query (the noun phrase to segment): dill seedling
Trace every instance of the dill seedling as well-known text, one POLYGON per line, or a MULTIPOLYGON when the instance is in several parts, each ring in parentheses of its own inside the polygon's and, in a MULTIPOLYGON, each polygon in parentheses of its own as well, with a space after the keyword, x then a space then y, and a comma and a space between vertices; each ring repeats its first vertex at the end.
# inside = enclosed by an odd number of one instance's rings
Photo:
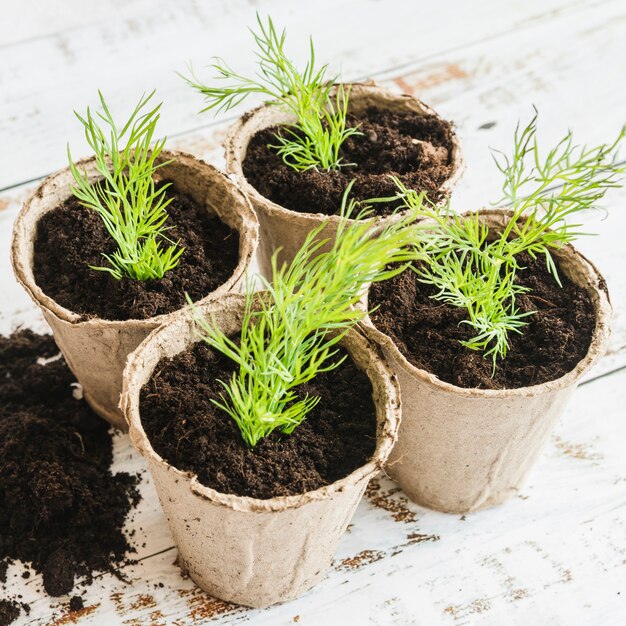
POLYGON ((272 258, 274 274, 273 284, 265 283, 266 292, 259 298, 248 292, 239 341, 234 341, 221 332, 213 322, 196 315, 196 324, 201 337, 206 343, 234 361, 239 367, 228 382, 221 381, 225 391, 221 399, 212 401, 235 420, 247 445, 251 448, 276 429, 288 435, 301 423, 320 398, 308 396, 299 397, 297 388, 320 373, 338 367, 341 362, 336 345, 349 329, 365 316, 365 312, 355 307, 367 283, 391 278, 406 268, 406 263, 414 259, 413 243, 422 227, 414 223, 418 210, 410 211, 398 221, 378 232, 375 226, 359 221, 369 213, 368 208, 358 211, 356 222, 347 222, 357 209, 356 201, 347 202, 350 185, 343 198, 341 219, 336 238, 330 250, 319 253, 326 241, 319 239, 324 225, 312 231, 290 265, 277 268, 277 253, 272 258), (389 263, 405 264, 393 269, 387 268, 389 263))
POLYGON ((158 140, 151 146, 161 104, 149 110, 145 110, 155 91, 142 97, 126 123, 119 130, 100 91, 98 91, 102 109, 94 116, 88 107, 85 117, 74 113, 84 127, 86 139, 95 156, 96 169, 102 179, 91 183, 87 174, 74 164, 69 146, 67 150, 70 167, 75 183, 71 191, 85 207, 95 210, 101 217, 108 232, 117 245, 117 250, 111 254, 102 254, 109 264, 103 267, 91 266, 93 270, 106 271, 119 280, 125 277, 141 281, 161 278, 178 264, 184 249, 166 237, 168 215, 166 208, 170 201, 165 195, 165 190, 169 185, 156 186, 154 179, 155 171, 169 162, 156 163, 166 139, 158 140), (163 239, 169 244, 163 247, 163 239))
POLYGON ((614 142, 590 148, 574 144, 571 131, 542 158, 536 136, 537 111, 523 131, 516 127, 513 153, 510 157, 498 152, 493 156, 503 178, 503 198, 496 204, 510 206, 512 217, 502 232, 491 232, 476 213, 461 217, 452 213, 449 206, 441 210, 425 205, 420 196, 395 179, 404 206, 413 209, 420 207, 422 216, 430 218, 436 224, 429 234, 424 234, 416 244, 423 262, 414 268, 421 282, 432 285, 436 290, 433 299, 467 310, 467 319, 462 322, 469 325, 475 333, 473 337, 461 343, 468 348, 481 351, 492 360, 494 372, 498 359, 506 357, 509 346, 509 332, 522 333, 533 311, 521 312, 516 305, 516 297, 530 290, 515 282, 517 271, 522 269, 517 259, 524 252, 534 259, 543 254, 549 271, 560 285, 560 281, 552 253, 584 233, 578 230, 582 225, 567 220, 584 210, 595 208, 608 189, 621 186, 621 174, 626 170, 626 166, 617 162, 617 149, 626 134, 626 127, 621 130, 614 142))
POLYGON ((267 97, 269 103, 280 106, 291 112, 297 118, 294 125, 284 127, 276 136, 277 143, 268 147, 275 149, 287 165, 299 171, 315 168, 326 170, 334 170, 350 164, 342 163, 340 149, 344 141, 351 135, 360 134, 357 128, 346 126, 349 91, 338 84, 333 95, 333 84, 337 78, 327 79, 327 65, 315 68, 315 52, 312 38, 309 47, 309 59, 301 73, 287 57, 284 50, 286 35, 285 29, 279 35, 269 15, 265 24, 257 13, 258 32, 251 29, 255 44, 259 71, 252 77, 243 76, 232 69, 222 59, 218 59, 209 67, 216 72, 216 80, 228 81, 226 85, 207 86, 201 83, 190 68, 191 78, 181 76, 192 87, 204 95, 206 106, 202 111, 213 109, 217 111, 228 110, 236 106, 251 94, 257 93, 267 97))

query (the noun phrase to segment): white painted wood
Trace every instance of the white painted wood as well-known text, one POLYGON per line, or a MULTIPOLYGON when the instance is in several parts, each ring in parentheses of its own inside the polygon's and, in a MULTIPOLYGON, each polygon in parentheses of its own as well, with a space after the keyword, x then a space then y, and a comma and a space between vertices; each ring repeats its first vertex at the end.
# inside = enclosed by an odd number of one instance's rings
MULTIPOLYGON (((290 48, 297 59, 306 54, 309 33, 314 35, 320 60, 330 61, 349 78, 372 76, 393 67, 410 65, 446 51, 474 42, 505 36, 514 29, 529 30, 560 15, 575 14, 606 4, 603 0, 587 3, 581 0, 510 1, 505 10, 497 0, 467 3, 450 0, 436 3, 347 0, 321 3, 295 3, 284 0, 269 0, 260 5, 253 1, 135 0, 126 7, 116 0, 107 11, 97 9, 94 19, 69 29, 50 32, 45 28, 47 14, 90 14, 77 3, 27 1, 2 3, 14 7, 1 19, 5 32, 20 31, 24 15, 37 16, 43 3, 45 7, 34 38, 0 48, 0 144, 10 157, 0 169, 0 189, 42 176, 65 165, 65 145, 69 141, 78 156, 85 150, 80 128, 72 116, 72 109, 81 111, 97 101, 96 90, 101 87, 114 110, 128 110, 142 92, 156 88, 164 103, 161 132, 171 136, 213 122, 212 114, 197 118, 201 102, 175 74, 191 60, 199 71, 215 54, 250 72, 254 60, 246 27, 254 23, 256 10, 273 13, 275 19, 288 27, 290 48)), ((57 17, 52 22, 59 28, 57 17)))
MULTIPOLYGON (((142 461, 122 435, 116 438, 115 471, 143 471, 143 500, 129 522, 140 563, 124 569, 131 586, 104 574, 87 590, 84 614, 68 616, 62 605, 43 596, 40 578, 20 579, 17 565, 10 569, 6 594, 21 593, 33 606, 32 614, 17 624, 198 624, 202 623, 434 625, 618 624, 624 620, 626 591, 626 458, 623 454, 626 369, 585 384, 578 390, 549 447, 520 497, 505 506, 461 518, 432 512, 408 504, 392 482, 382 478, 374 482, 340 547, 333 570, 320 586, 298 601, 263 611, 247 611, 209 598, 180 577, 170 536, 142 461)), ((622 59, 626 57, 626 11, 623 2, 521 2, 444 3, 334 2, 330 20, 330 2, 292 4, 276 0, 262 4, 288 24, 295 43, 301 33, 313 32, 320 51, 339 62, 349 78, 378 72, 387 85, 417 94, 458 124, 469 168, 454 200, 457 209, 475 208, 497 197, 498 183, 486 146, 509 147, 516 118, 526 117, 533 102, 541 109, 541 134, 550 142, 569 126, 589 142, 605 139, 624 122, 623 103, 626 98, 622 59), (339 36, 341 26, 357 5, 363 8, 369 19, 339 36), (377 37, 377 29, 394 36, 377 37)), ((128 107, 139 90, 157 85, 166 103, 162 130, 174 136, 169 143, 221 164, 220 144, 227 122, 194 116, 200 103, 170 74, 187 57, 200 64, 217 51, 246 67, 244 23, 250 23, 257 4, 243 1, 119 2, 48 2, 35 18, 30 0, 12 5, 0 37, 0 142, 10 156, 0 169, 0 186, 16 186, 0 195, 0 333, 20 322, 37 327, 39 316, 12 278, 7 263, 10 225, 31 184, 19 185, 64 165, 64 145, 69 138, 79 154, 78 132, 69 111, 92 102, 96 85, 109 85, 114 106, 128 107), (147 63, 144 85, 135 65, 122 62, 126 53, 147 63)), ((597 263, 607 278, 616 310, 612 353, 591 373, 594 377, 626 364, 625 190, 608 196, 609 215, 604 222, 591 215, 585 224, 601 236, 580 241, 579 247, 597 263)))

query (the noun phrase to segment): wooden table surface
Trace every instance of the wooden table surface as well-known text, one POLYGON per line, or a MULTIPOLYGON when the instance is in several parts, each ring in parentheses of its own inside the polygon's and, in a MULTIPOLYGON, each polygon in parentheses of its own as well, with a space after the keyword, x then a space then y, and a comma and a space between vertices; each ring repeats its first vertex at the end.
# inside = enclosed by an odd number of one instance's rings
MULTIPOLYGON (((457 125, 468 168, 453 200, 457 210, 476 209, 498 198, 499 179, 487 147, 510 149, 515 121, 530 117, 532 103, 540 109, 539 133, 547 145, 571 127, 581 142, 610 140, 626 120, 626 4, 624 0, 400 1, 319 0, 311 2, 224 0, 0 0, 0 333, 22 324, 44 329, 40 316, 13 278, 8 258, 11 225, 24 198, 44 176, 66 165, 65 146, 69 140, 75 155, 88 152, 72 112, 96 104, 96 90, 101 87, 114 110, 125 114, 141 93, 156 87, 164 104, 160 131, 169 136, 168 146, 188 151, 222 167, 221 142, 229 125, 242 110, 219 116, 197 115, 201 102, 174 73, 191 60, 199 70, 214 54, 247 71, 254 65, 247 28, 258 8, 289 28, 288 49, 302 59, 308 34, 313 33, 319 58, 342 70, 345 80, 372 78, 389 88, 417 95, 457 125)), ((235 624, 497 625, 626 625, 626 190, 616 190, 607 195, 608 214, 585 215, 585 227, 599 236, 582 239, 577 246, 597 264, 608 281, 615 310, 611 350, 580 386, 525 488, 516 499, 498 508, 464 516, 439 514, 410 504, 396 486, 383 476, 372 482, 341 544, 327 579, 299 600, 265 610, 247 610, 206 596, 180 575, 172 540, 142 459, 131 449, 127 436, 115 436, 115 469, 143 473, 142 501, 127 525, 139 562, 124 569, 129 585, 109 575, 98 576, 85 595, 86 609, 70 615, 62 602, 44 596, 40 576, 24 581, 16 564, 9 569, 8 594, 22 593, 33 612, 17 624, 146 625, 235 624)))

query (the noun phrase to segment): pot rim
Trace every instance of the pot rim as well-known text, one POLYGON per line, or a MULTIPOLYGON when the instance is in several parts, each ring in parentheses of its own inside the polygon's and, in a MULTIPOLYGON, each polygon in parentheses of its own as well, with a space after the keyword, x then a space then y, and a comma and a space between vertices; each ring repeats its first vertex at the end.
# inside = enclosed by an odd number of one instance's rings
MULTIPOLYGON (((25 227, 26 217, 30 211, 33 200, 44 197, 50 187, 54 187, 58 181, 66 178, 71 182, 70 170, 67 166, 48 176, 33 190, 24 203, 13 225, 11 247, 11 262, 15 276, 34 302, 57 318, 74 326, 80 326, 94 324, 111 328, 151 328, 156 324, 162 324, 169 316, 191 309, 188 304, 170 312, 143 319, 111 320, 97 316, 85 317, 61 305, 43 291, 34 278, 34 264, 28 253, 28 245, 35 235, 25 227)), ((217 175, 222 183, 229 189, 239 206, 243 226, 239 232, 240 240, 239 260, 230 277, 213 291, 203 296, 213 298, 229 291, 241 278, 249 267, 257 249, 259 224, 256 214, 248 198, 236 184, 222 171, 201 159, 184 151, 163 149, 158 161, 169 160, 198 164, 205 172, 217 175)), ((89 165, 95 162, 95 157, 88 157, 76 161, 76 165, 89 165)), ((66 199, 72 195, 68 183, 66 199)))
MULTIPOLYGON (((178 328, 183 332, 194 324, 190 315, 179 315, 167 324, 153 330, 148 336, 128 358, 124 373, 120 407, 128 423, 131 442, 144 458, 175 474, 181 481, 181 488, 189 488, 192 493, 212 503, 235 511, 256 513, 273 512, 299 508, 312 502, 329 499, 364 480, 368 480, 382 468, 396 440, 401 417, 401 406, 399 384, 395 375, 384 357, 373 343, 354 327, 339 344, 347 347, 349 354, 352 348, 345 346, 345 341, 363 349, 369 361, 364 371, 372 383, 377 379, 382 395, 384 422, 377 425, 377 444, 374 454, 366 463, 342 478, 318 489, 290 496, 281 496, 265 499, 222 493, 201 483, 195 473, 178 469, 160 456, 154 449, 142 425, 139 407, 139 396, 141 387, 133 383, 138 373, 148 368, 143 355, 155 345, 162 346, 168 340, 162 334, 178 328)), ((201 305, 198 309, 205 314, 219 310, 241 310, 246 298, 243 294, 228 293, 216 300, 201 305)), ((185 342, 187 347, 200 340, 196 337, 185 342)))
MULTIPOLYGON (((390 352, 398 365, 408 374, 424 383, 441 391, 476 399, 487 398, 502 399, 513 396, 533 396, 566 388, 576 383, 595 363, 607 349, 610 332, 610 324, 612 309, 605 281, 596 267, 571 244, 566 244, 563 248, 554 251, 552 255, 559 259, 568 259, 581 271, 588 285, 582 286, 590 293, 594 305, 596 322, 589 347, 585 355, 574 368, 559 378, 534 385, 507 389, 484 389, 460 387, 442 380, 435 375, 410 363, 391 338, 376 327, 368 313, 361 327, 363 332, 390 352)), ((475 211, 469 211, 464 214, 477 213, 493 219, 511 216, 513 211, 503 208, 485 208, 475 211)))
MULTIPOLYGON (((255 132, 276 125, 281 125, 293 120, 294 116, 271 103, 265 103, 243 114, 230 128, 224 146, 227 172, 231 177, 252 200, 255 207, 260 206, 270 215, 285 216, 305 222, 313 221, 317 223, 320 219, 337 224, 340 219, 339 215, 293 211, 273 202, 258 192, 254 186, 249 183, 243 171, 243 162, 249 143, 255 132), (268 117, 258 129, 251 133, 250 129, 260 116, 268 117)), ((393 92, 380 86, 374 81, 340 83, 351 88, 351 97, 356 93, 357 97, 376 97, 388 108, 392 103, 395 108, 410 109, 421 114, 432 115, 439 119, 443 119, 435 110, 414 96, 407 94, 393 92)), ((459 182, 465 168, 461 145, 457 133, 452 131, 452 154, 453 170, 451 175, 439 189, 448 195, 459 182)), ((399 211, 390 216, 398 219, 406 213, 399 211)), ((373 216, 366 221, 374 221, 382 217, 373 216)))

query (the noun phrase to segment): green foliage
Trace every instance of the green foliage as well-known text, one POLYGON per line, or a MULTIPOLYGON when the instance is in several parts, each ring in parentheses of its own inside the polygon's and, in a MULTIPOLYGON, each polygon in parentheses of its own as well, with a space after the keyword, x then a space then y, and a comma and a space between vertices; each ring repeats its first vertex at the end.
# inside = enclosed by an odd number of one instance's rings
POLYGON ((464 321, 476 334, 462 344, 469 348, 480 351, 492 359, 494 370, 498 359, 506 357, 509 346, 509 332, 521 333, 531 312, 521 312, 516 305, 516 297, 529 291, 514 280, 520 268, 518 257, 525 252, 533 258, 543 255, 549 270, 560 285, 558 273, 551 251, 562 247, 583 233, 579 232, 580 225, 568 219, 584 210, 595 208, 608 189, 620 186, 620 178, 626 167, 617 162, 617 148, 626 134, 626 128, 621 130, 614 142, 591 148, 574 144, 571 131, 542 158, 536 137, 537 112, 523 130, 515 130, 513 154, 509 157, 500 153, 495 158, 498 168, 504 176, 503 197, 497 204, 508 204, 514 215, 501 232, 491 234, 476 213, 461 217, 452 213, 448 206, 441 210, 423 204, 420 196, 396 181, 403 204, 412 209, 422 206, 422 217, 429 217, 434 226, 429 235, 422 236, 416 245, 424 262, 415 268, 421 282, 434 286, 437 291, 433 298, 451 305, 467 309, 468 319, 464 321))
POLYGON ((374 226, 362 219, 369 213, 367 208, 358 212, 356 221, 349 222, 347 218, 354 217, 357 206, 354 201, 346 202, 351 185, 344 195, 341 220, 336 238, 329 251, 319 252, 326 241, 320 238, 324 225, 312 231, 290 265, 277 266, 277 255, 273 255, 274 282, 265 284, 266 293, 257 299, 249 290, 239 342, 232 341, 211 321, 196 315, 196 322, 202 339, 237 363, 238 369, 228 382, 222 382, 226 393, 215 403, 235 420, 247 445, 253 447, 276 428, 289 435, 305 418, 318 401, 318 397, 298 397, 297 388, 321 372, 335 369, 342 362, 337 357, 337 343, 346 332, 365 316, 365 311, 355 308, 368 282, 385 280, 404 270, 406 265, 391 269, 385 267, 390 263, 405 263, 415 258, 412 245, 422 227, 414 224, 418 210, 410 211, 394 224, 386 226, 379 234, 374 226))
POLYGON ((75 114, 84 127, 86 140, 95 154, 96 168, 102 179, 92 183, 85 172, 75 165, 68 145, 68 158, 75 185, 71 190, 83 205, 96 211, 102 219, 108 232, 117 244, 117 250, 111 254, 102 254, 109 265, 92 269, 108 272, 118 280, 126 277, 137 280, 161 279, 167 271, 176 267, 184 250, 164 236, 169 227, 165 225, 168 215, 166 208, 170 201, 165 196, 166 184, 157 188, 154 179, 155 171, 167 163, 156 163, 164 145, 165 138, 151 145, 161 105, 145 110, 154 93, 142 97, 126 123, 118 129, 101 92, 98 92, 102 108, 94 117, 89 107, 85 117, 75 114), (170 245, 163 247, 162 240, 166 240, 170 245))
POLYGON ((500 152, 494 152, 494 160, 503 177, 503 197, 494 204, 511 206, 513 218, 500 236, 498 251, 506 248, 516 254, 525 251, 533 257, 543 254, 549 269, 558 282, 558 274, 549 250, 559 248, 585 234, 577 230, 582 224, 568 221, 570 217, 585 210, 596 208, 609 189, 621 187, 622 174, 626 171, 626 166, 618 162, 618 147, 626 135, 626 125, 622 128, 613 142, 589 148, 585 145, 575 145, 571 130, 542 158, 539 149, 536 133, 537 111, 528 124, 520 133, 519 124, 515 131, 513 154, 509 157, 500 152))
POLYGON ((349 136, 360 133, 357 129, 345 127, 349 95, 349 91, 340 86, 332 94, 332 85, 336 78, 327 79, 327 64, 316 69, 314 45, 311 39, 309 59, 301 73, 288 58, 284 50, 286 35, 285 29, 279 35, 269 16, 266 25, 257 13, 258 32, 251 30, 255 43, 259 71, 252 77, 246 77, 236 72, 222 60, 218 58, 210 67, 216 72, 216 80, 228 81, 226 85, 208 86, 201 83, 190 68, 191 78, 183 77, 192 87, 204 95, 207 105, 203 110, 230 110, 251 94, 257 93, 267 97, 270 104, 277 104, 290 111, 296 117, 296 123, 291 127, 285 127, 276 135, 277 145, 268 146, 276 149, 287 165, 299 171, 315 168, 331 170, 347 165, 341 162, 340 147, 349 136))

